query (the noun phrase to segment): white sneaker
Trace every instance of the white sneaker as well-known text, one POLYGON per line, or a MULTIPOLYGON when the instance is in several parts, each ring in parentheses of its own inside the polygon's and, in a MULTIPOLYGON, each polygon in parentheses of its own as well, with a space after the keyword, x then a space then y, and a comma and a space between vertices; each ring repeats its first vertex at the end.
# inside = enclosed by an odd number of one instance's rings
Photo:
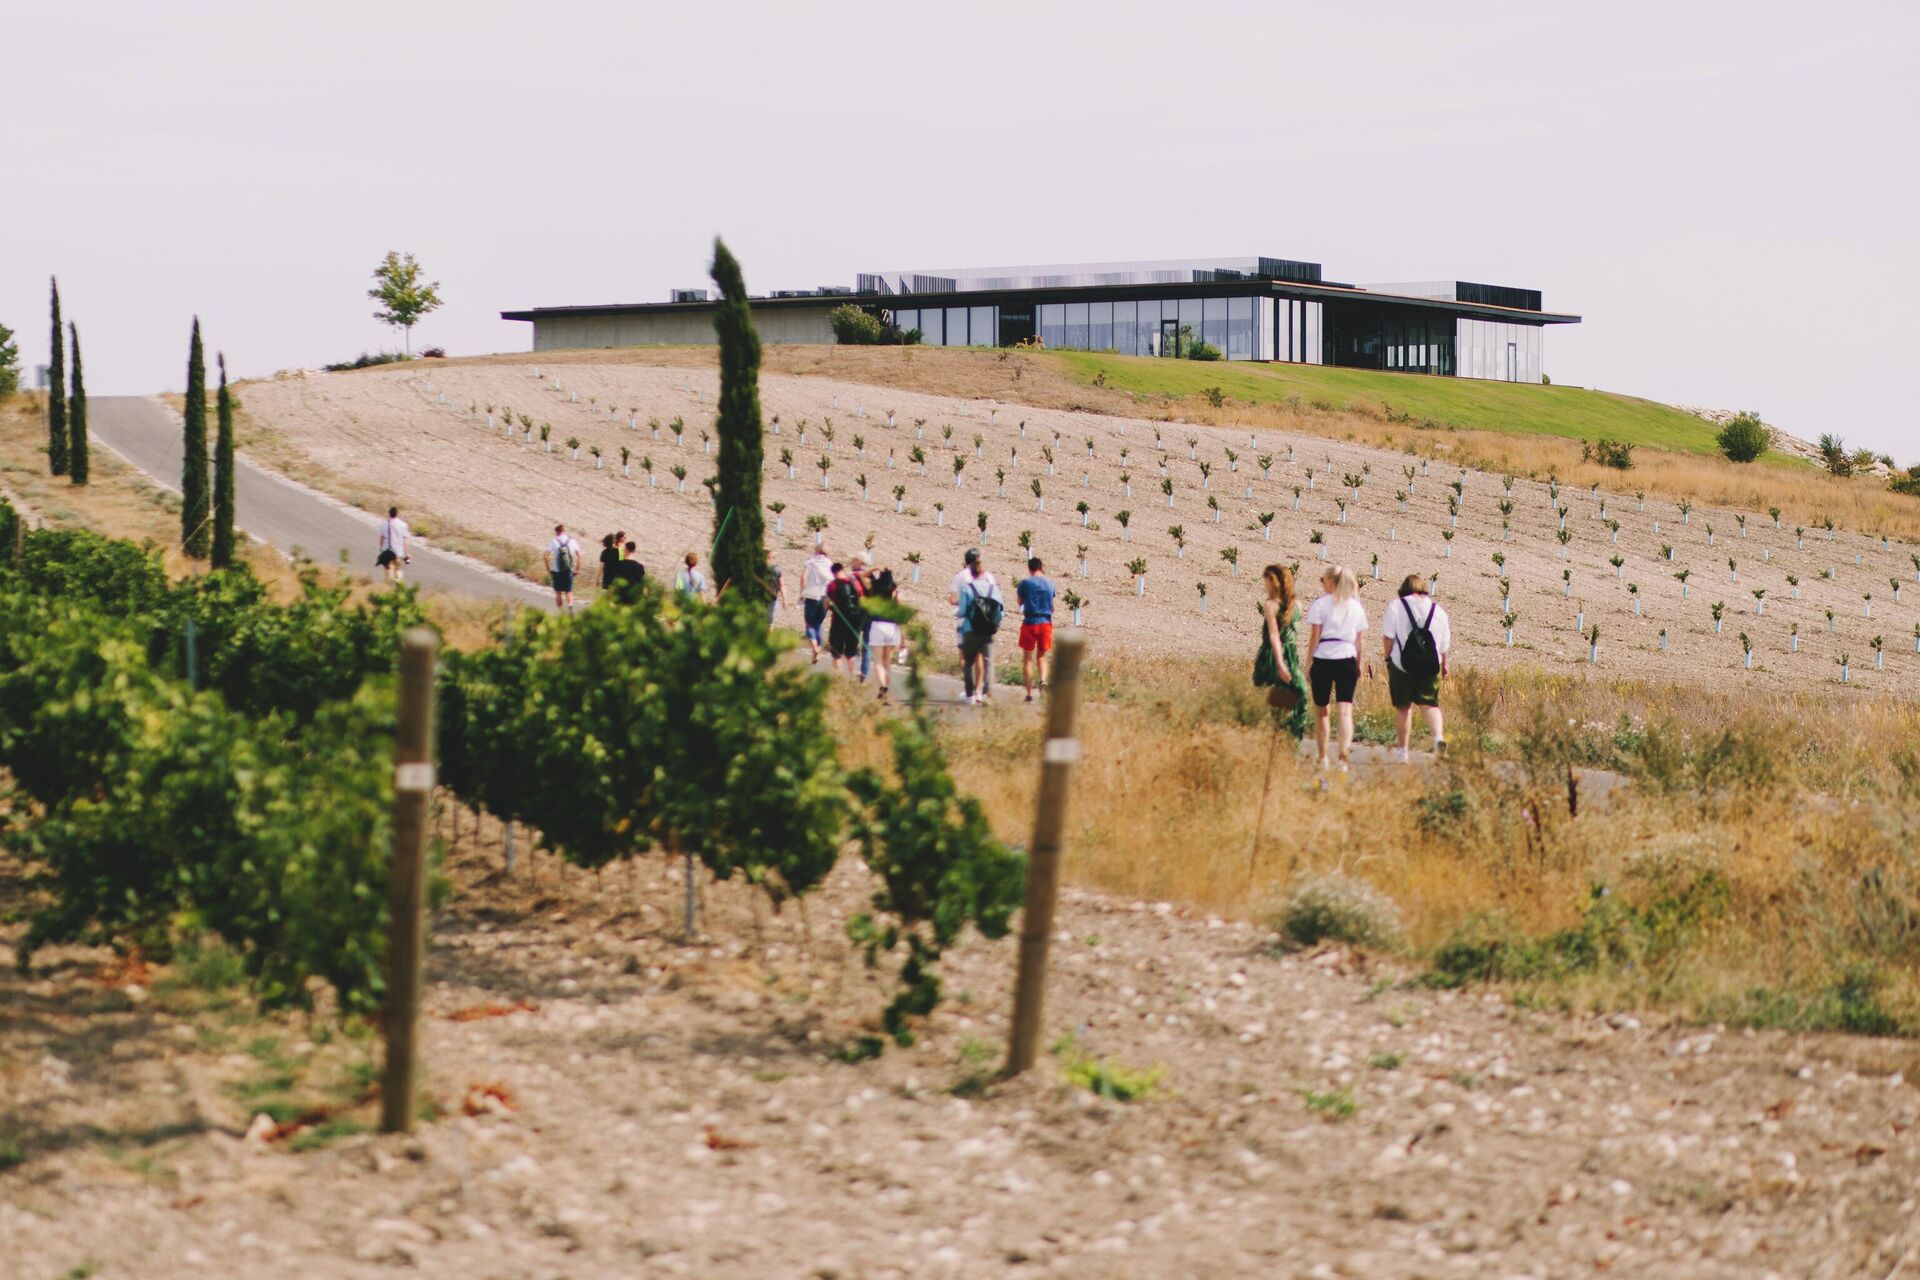
POLYGON ((1394 750, 1393 761, 1398 764, 1404 765, 1409 763, 1409 753, 1407 748, 1398 748, 1394 750))

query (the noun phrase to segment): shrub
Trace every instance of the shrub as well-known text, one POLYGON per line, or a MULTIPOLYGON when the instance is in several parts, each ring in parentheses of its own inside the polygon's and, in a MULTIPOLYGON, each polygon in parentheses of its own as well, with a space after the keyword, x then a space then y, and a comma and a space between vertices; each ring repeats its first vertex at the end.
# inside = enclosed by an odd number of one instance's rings
POLYGON ((323 365, 323 371, 331 372, 348 371, 411 360, 413 357, 401 352, 389 352, 363 353, 354 360, 323 365))
POLYGON ((1716 443, 1725 457, 1737 463, 1749 463, 1763 455, 1772 444, 1773 433, 1754 412, 1743 411, 1727 422, 1716 435, 1716 443))
POLYGON ((846 304, 834 309, 829 316, 829 322, 834 332, 837 343, 843 345, 877 345, 882 341, 883 326, 879 318, 861 307, 851 304, 846 304))
POLYGON ((447 356, 443 347, 434 346, 423 349, 417 358, 422 359, 443 359, 447 356))
POLYGON ((1920 465, 1915 465, 1902 472, 1897 472, 1889 479, 1889 488, 1894 492, 1912 496, 1920 496, 1920 465))
POLYGON ((1186 353, 1188 359, 1199 361, 1218 361, 1224 358, 1221 352, 1217 347, 1202 340, 1195 340, 1188 347, 1186 353))
POLYGON ((1372 886, 1339 872, 1327 872, 1299 882, 1288 895, 1272 925, 1293 946, 1310 947, 1327 940, 1382 949, 1396 948, 1401 936, 1400 915, 1394 904, 1372 886))
POLYGON ((1592 443, 1582 442, 1583 459, 1611 468, 1624 471, 1633 468, 1632 455, 1635 445, 1603 437, 1592 443))
POLYGON ((1844 439, 1831 433, 1821 435, 1817 446, 1822 463, 1830 473, 1838 477, 1852 476, 1854 469, 1854 457, 1847 449, 1844 439))

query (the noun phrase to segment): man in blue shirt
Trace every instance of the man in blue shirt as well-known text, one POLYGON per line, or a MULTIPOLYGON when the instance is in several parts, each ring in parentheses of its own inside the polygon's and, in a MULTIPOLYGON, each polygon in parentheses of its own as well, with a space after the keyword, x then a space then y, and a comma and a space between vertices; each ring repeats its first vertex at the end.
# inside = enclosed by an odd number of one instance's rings
POLYGON ((1039 687, 1045 687, 1052 641, 1052 627, 1055 587, 1043 573, 1043 561, 1034 556, 1028 562, 1029 575, 1017 584, 1016 593, 1023 615, 1019 639, 1027 702, 1034 702, 1037 670, 1039 687))

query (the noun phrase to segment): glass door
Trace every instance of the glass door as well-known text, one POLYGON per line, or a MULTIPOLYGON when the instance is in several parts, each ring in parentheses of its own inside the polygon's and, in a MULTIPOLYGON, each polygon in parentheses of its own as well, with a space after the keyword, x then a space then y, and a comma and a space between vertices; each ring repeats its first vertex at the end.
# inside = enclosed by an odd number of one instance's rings
POLYGON ((1506 381, 1513 382, 1518 380, 1517 372, 1518 368, 1517 343, 1509 342, 1507 346, 1507 366, 1506 381))
POLYGON ((1163 318, 1160 323, 1160 342, 1158 354, 1165 357, 1178 358, 1181 354, 1181 339, 1179 320, 1172 318, 1163 318))

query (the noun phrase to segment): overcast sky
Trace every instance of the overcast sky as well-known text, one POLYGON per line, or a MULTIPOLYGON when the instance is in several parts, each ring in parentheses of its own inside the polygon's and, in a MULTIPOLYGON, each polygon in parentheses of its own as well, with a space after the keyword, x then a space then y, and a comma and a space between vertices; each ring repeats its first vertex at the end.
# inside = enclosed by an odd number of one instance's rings
POLYGON ((1505 4, 1079 3, 849 4, 275 0, 6 0, 1 10, 0 318, 19 331, 26 364, 45 361, 47 275, 82 328, 91 390, 134 393, 179 387, 192 313, 242 376, 308 366, 399 343, 371 318, 367 274, 388 248, 417 253, 447 301, 414 338, 459 354, 527 348, 530 327, 497 319, 502 307, 665 300, 669 287, 702 285, 711 237, 725 235, 756 290, 850 283, 857 270, 1256 253, 1320 261, 1335 281, 1462 279, 1535 287, 1584 324, 1548 331, 1545 367, 1554 380, 1712 406, 1749 407, 1804 437, 1827 431, 1920 461, 1914 401, 1919 6, 1908 4, 1505 4))

